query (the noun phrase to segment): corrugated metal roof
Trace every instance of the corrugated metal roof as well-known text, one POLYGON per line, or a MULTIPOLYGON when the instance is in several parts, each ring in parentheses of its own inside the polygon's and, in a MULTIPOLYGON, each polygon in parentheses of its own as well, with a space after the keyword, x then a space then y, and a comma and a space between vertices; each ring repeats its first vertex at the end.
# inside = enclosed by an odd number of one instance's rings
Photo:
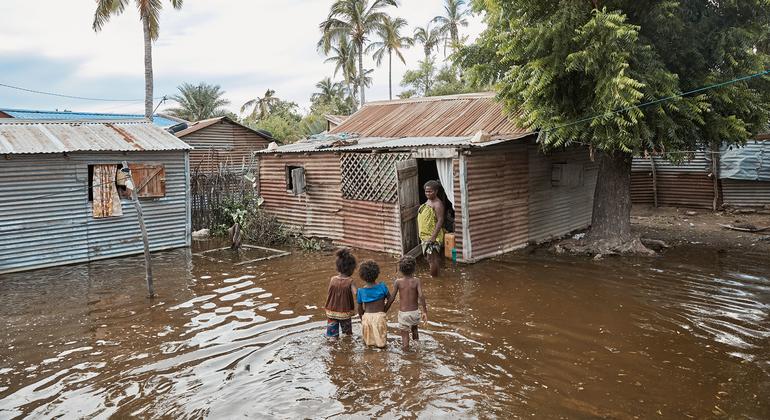
POLYGON ((435 97, 417 98, 403 100, 372 102, 368 103, 338 126, 332 129, 329 133, 355 133, 363 137, 386 137, 390 138, 409 137, 458 137, 473 136, 477 131, 482 131, 492 136, 520 136, 531 132, 530 130, 520 127, 504 114, 502 106, 494 97, 494 93, 476 93, 435 97))
MULTIPOLYGON (((14 118, 28 120, 124 120, 131 120, 144 119, 144 115, 134 114, 121 114, 99 113, 61 111, 47 111, 35 110, 13 109, 0 108, 0 111, 5 113, 14 118)), ((161 127, 166 128, 180 123, 185 121, 180 119, 176 119, 163 115, 155 114, 153 117, 153 123, 161 127)))
POLYGON ((529 133, 523 133, 515 137, 509 137, 476 143, 472 142, 472 136, 458 137, 414 137, 392 138, 371 137, 361 138, 352 138, 348 140, 356 144, 345 144, 335 137, 328 139, 300 141, 292 144, 285 145, 272 149, 261 150, 255 153, 292 153, 315 152, 362 151, 385 149, 403 149, 419 147, 456 147, 460 146, 477 147, 485 147, 527 136, 529 133))
POLYGON ((193 148, 161 128, 146 121, 47 121, 27 121, 12 119, 0 119, 0 154, 60 153, 65 152, 98 151, 141 151, 186 150, 193 148))
POLYGON ((345 121, 348 117, 347 115, 337 115, 328 114, 324 115, 327 120, 328 121, 336 125, 338 125, 345 121))
POLYGON ((223 116, 202 120, 193 123, 187 128, 174 134, 180 138, 210 126, 224 120, 225 121, 242 127, 253 132, 258 135, 268 140, 273 140, 273 138, 260 130, 256 130, 232 120, 228 117, 223 116))

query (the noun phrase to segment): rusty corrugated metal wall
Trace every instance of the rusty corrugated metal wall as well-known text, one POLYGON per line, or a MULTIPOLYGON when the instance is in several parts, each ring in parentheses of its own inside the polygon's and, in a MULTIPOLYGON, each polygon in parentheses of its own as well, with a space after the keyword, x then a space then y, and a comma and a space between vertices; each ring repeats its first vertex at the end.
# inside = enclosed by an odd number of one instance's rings
POLYGON ((540 242, 559 237, 574 230, 588 227, 591 222, 593 203, 593 198, 598 170, 598 165, 590 160, 587 148, 575 148, 570 150, 551 153, 547 155, 540 152, 536 144, 529 144, 529 241, 540 242), (552 186, 552 167, 554 163, 578 164, 583 166, 582 181, 578 187, 552 186))
MULTIPOLYGON (((711 164, 707 154, 701 151, 694 154, 691 159, 676 165, 663 158, 655 157, 658 202, 658 206, 673 206, 710 209, 713 205, 714 197, 714 180, 709 176, 711 164)), ((637 204, 654 204, 652 170, 650 158, 634 158, 632 166, 631 191, 632 203, 637 204)))
POLYGON ((340 155, 333 153, 318 153, 313 155, 297 154, 288 154, 282 155, 264 154, 258 155, 260 172, 260 194, 264 199, 264 209, 277 217, 279 221, 289 226, 300 228, 304 235, 331 239, 336 244, 382 252, 401 253, 400 222, 398 212, 398 204, 373 201, 349 200, 342 199, 341 184, 340 155), (307 193, 296 196, 286 189, 286 166, 304 166, 307 186, 307 193))
POLYGON ((470 156, 466 156, 467 172, 467 187, 468 225, 467 230, 469 238, 463 238, 463 246, 470 242, 470 261, 498 255, 526 245, 528 238, 528 162, 527 146, 525 142, 511 142, 497 146, 491 146, 482 150, 474 150, 470 156))
POLYGON ((267 147, 269 141, 244 127, 224 119, 216 123, 181 137, 184 141, 195 148, 190 153, 190 161, 192 172, 198 170, 204 172, 216 171, 220 164, 227 165, 231 168, 240 169, 243 164, 248 165, 253 152, 267 147))
POLYGON ((258 154, 260 178, 260 194, 264 200, 264 209, 278 218, 281 223, 300 229, 305 236, 329 238, 337 242, 343 238, 343 220, 340 165, 339 156, 333 153, 317 153, 312 155, 300 154, 258 154), (299 166, 304 168, 307 192, 296 196, 287 190, 286 166, 299 166))
POLYGON ((754 207, 770 205, 770 182, 764 181, 734 180, 732 179, 723 179, 721 180, 724 205, 738 207, 743 206, 754 207))
POLYGON ((340 244, 362 249, 399 254, 401 253, 401 239, 400 222, 397 204, 371 201, 343 200, 343 225, 344 229, 343 238, 339 240, 340 244))
POLYGON ((72 152, 66 158, 59 154, 42 154, 14 155, 9 159, 0 161, 0 273, 31 269, 143 253, 143 243, 133 203, 125 198, 121 200, 123 216, 93 219, 91 204, 88 200, 88 164, 121 163, 124 159, 132 163, 165 164, 166 194, 163 198, 141 200, 151 251, 190 246, 189 191, 187 151, 165 151, 167 152, 87 153, 72 152))

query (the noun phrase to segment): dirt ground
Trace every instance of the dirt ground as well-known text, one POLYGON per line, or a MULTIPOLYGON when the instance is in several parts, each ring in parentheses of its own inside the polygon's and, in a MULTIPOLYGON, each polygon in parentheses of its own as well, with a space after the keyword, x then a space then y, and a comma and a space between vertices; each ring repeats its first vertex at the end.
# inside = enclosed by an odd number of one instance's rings
POLYGON ((770 227, 770 209, 736 210, 719 211, 715 212, 708 210, 665 207, 657 208, 650 206, 635 206, 632 210, 631 222, 634 231, 644 239, 651 239, 660 240, 671 246, 679 246, 689 244, 702 244, 708 246, 722 248, 737 248, 757 250, 770 252, 770 228, 760 233, 755 233, 731 230, 720 225, 744 226, 751 225, 757 228, 770 227))

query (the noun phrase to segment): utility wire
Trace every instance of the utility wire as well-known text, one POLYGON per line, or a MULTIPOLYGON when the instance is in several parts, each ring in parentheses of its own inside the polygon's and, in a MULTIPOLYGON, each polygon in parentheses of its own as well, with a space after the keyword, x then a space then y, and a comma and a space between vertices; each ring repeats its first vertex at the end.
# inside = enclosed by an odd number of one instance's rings
POLYGON ((611 111, 580 119, 573 122, 560 125, 552 128, 541 130, 540 131, 547 133, 547 132, 556 130, 599 118, 621 113, 634 109, 638 109, 677 98, 717 88, 758 77, 765 75, 770 74, 770 69, 757 73, 737 78, 727 81, 699 88, 682 93, 654 100, 648 102, 611 111))
MULTIPOLYGON (((31 89, 0 83, 0 87, 4 87, 32 93, 67 98, 71 99, 86 100, 94 101, 111 102, 140 102, 145 100, 143 99, 112 99, 96 98, 75 96, 49 92, 42 91, 31 89)), ((161 99, 165 97, 157 97, 152 99, 154 100, 161 99)))

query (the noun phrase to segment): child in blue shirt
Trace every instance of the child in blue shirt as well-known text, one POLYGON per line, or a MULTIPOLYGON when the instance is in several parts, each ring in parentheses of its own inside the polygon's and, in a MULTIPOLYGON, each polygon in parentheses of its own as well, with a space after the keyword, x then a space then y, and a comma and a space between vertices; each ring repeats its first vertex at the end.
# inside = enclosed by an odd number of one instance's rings
POLYGON ((387 287, 384 283, 377 283, 376 281, 380 272, 379 266, 373 260, 367 260, 360 265, 359 272, 360 277, 366 282, 365 286, 357 290, 358 313, 361 318, 362 328, 362 334, 364 341, 367 346, 373 345, 382 349, 386 345, 387 329, 386 311, 385 308, 390 306, 392 298, 387 287))

